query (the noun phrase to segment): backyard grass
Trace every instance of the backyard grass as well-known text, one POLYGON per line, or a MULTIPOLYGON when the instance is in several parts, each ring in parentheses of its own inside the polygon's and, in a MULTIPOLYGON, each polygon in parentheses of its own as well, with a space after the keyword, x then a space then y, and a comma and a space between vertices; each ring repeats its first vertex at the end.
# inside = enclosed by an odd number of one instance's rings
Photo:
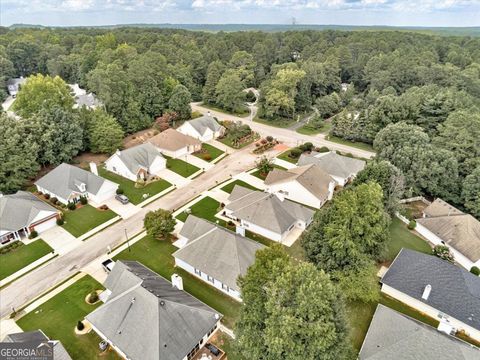
POLYGON ((406 248, 427 254, 431 254, 432 250, 431 246, 427 242, 421 238, 415 235, 413 232, 409 231, 404 223, 396 217, 394 217, 390 226, 390 237, 389 241, 387 245, 387 251, 385 257, 385 261, 393 261, 402 248, 406 248))
POLYGON ((254 117, 254 122, 260 123, 266 125, 274 127, 284 128, 288 128, 296 123, 296 121, 292 119, 282 118, 278 118, 274 120, 269 120, 257 117, 254 117))
POLYGON ((174 268, 174 259, 171 254, 178 249, 168 241, 162 241, 146 236, 131 246, 131 251, 126 250, 117 255, 113 260, 136 260, 170 281, 172 273, 177 273, 183 278, 184 290, 218 311, 224 315, 223 321, 225 325, 231 328, 238 317, 240 308, 240 304, 231 298, 179 268, 174 268))
POLYGON ((74 236, 78 237, 82 235, 107 221, 115 217, 117 215, 111 210, 101 210, 91 206, 87 204, 73 211, 66 210, 63 217, 64 221, 63 227, 74 236))
MULTIPOLYGON (((256 170, 256 171, 250 174, 251 175, 256 177, 262 180, 265 180, 268 175, 268 173, 266 174, 264 174, 260 171, 262 170, 256 170)), ((281 170, 286 170, 286 169, 280 166, 273 164, 274 165, 272 165, 275 170, 275 168, 281 170)))
POLYGON ((25 267, 31 263, 53 251, 53 249, 45 242, 41 239, 38 239, 27 245, 21 245, 4 254, 0 254, 0 280, 4 279, 25 267))
POLYGON ((173 185, 167 181, 163 179, 150 183, 147 185, 139 188, 135 187, 135 182, 113 173, 103 168, 99 168, 99 175, 118 184, 119 184, 119 188, 123 190, 125 195, 127 196, 132 204, 138 204, 150 197, 157 194, 173 185), (145 194, 149 194, 144 199, 143 195, 145 194))
POLYGON ((84 335, 75 335, 74 329, 79 320, 83 320, 85 316, 102 304, 90 305, 85 302, 85 296, 93 290, 99 289, 103 289, 102 285, 87 275, 64 290, 17 321, 17 324, 25 331, 30 331, 41 329, 50 338, 54 340, 60 340, 67 351, 74 360, 93 359, 120 359, 120 357, 113 352, 106 354, 100 354, 98 350, 98 344, 101 340, 99 336, 93 331, 84 335))
POLYGON ((209 144, 203 143, 202 144, 202 150, 193 154, 194 155, 203 160, 210 162, 214 160, 220 156, 224 153, 223 151, 209 144))
POLYGON ((187 178, 188 177, 200 170, 199 168, 186 162, 182 160, 177 158, 177 159, 169 157, 164 155, 164 156, 167 160, 167 168, 183 177, 187 178))
MULTIPOLYGON (((190 208, 191 214, 196 216, 210 221, 214 223, 218 220, 215 215, 220 209, 220 203, 214 199, 208 196, 193 204, 190 208)), ((186 220, 189 214, 184 211, 176 216, 177 219, 183 222, 186 220)))
POLYGON ((357 148, 362 150, 374 152, 373 146, 372 145, 360 142, 355 142, 343 139, 335 136, 329 135, 327 139, 327 140, 332 142, 349 146, 357 148))
POLYGON ((241 186, 248 189, 255 190, 259 190, 259 189, 241 180, 236 180, 228 184, 221 188, 221 190, 226 192, 230 194, 233 190, 233 188, 237 185, 241 186))

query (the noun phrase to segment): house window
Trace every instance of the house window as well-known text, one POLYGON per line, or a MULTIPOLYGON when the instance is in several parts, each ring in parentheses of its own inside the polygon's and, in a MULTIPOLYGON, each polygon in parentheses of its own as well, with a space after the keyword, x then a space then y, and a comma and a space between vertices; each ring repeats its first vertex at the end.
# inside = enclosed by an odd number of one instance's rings
POLYGON ((194 267, 194 271, 196 275, 201 276, 202 274, 202 273, 199 269, 195 268, 194 267))
POLYGON ((228 292, 230 291, 230 289, 228 285, 222 283, 222 289, 228 292))
POLYGON ((113 172, 117 172, 117 170, 115 166, 113 166, 113 172))
POLYGON ((213 284, 215 280, 214 279, 214 278, 208 275, 207 276, 207 280, 213 284))

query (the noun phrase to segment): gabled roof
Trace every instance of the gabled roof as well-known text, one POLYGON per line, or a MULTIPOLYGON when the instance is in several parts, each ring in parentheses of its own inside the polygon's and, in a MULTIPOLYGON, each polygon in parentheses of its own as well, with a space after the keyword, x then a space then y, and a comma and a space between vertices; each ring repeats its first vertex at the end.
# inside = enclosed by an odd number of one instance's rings
POLYGON ((426 360, 474 360, 480 358, 480 349, 479 349, 456 338, 440 332, 434 328, 397 312, 383 305, 379 304, 376 310, 367 333, 359 355, 359 360, 415 360, 419 359, 426 360))
POLYGON ((281 170, 276 168, 268 174, 265 180, 265 185, 269 185, 292 181, 296 181, 299 183, 315 196, 320 199, 324 199, 328 197, 329 191, 329 186, 331 182, 334 182, 333 178, 318 166, 313 164, 301 166, 287 170, 281 170))
POLYGON ((298 166, 302 166, 310 164, 315 164, 321 167, 326 172, 331 175, 343 178, 347 178, 360 172, 365 166, 366 162, 362 160, 352 158, 340 155, 332 151, 327 153, 322 153, 302 154, 297 164, 298 166))
POLYGON ((449 245, 473 262, 480 260, 480 222, 471 215, 467 214, 463 214, 461 215, 443 216, 422 218, 415 220, 420 224, 432 232, 449 245))
POLYGON ((289 200, 281 200, 277 195, 248 189, 241 186, 236 185, 228 199, 229 203, 226 205, 226 209, 231 210, 235 217, 254 224, 266 229, 282 234, 286 231, 299 220, 306 222, 313 217, 314 211, 306 207, 289 200))
POLYGON ((155 160, 159 157, 163 159, 163 155, 150 143, 144 143, 122 151, 118 151, 112 156, 117 156, 133 174, 137 174, 140 169, 149 169, 155 160))
POLYGON ((87 192, 96 195, 104 183, 109 181, 99 176, 75 166, 64 163, 61 164, 47 174, 34 183, 35 184, 64 199, 68 199, 73 192, 80 193, 79 184, 85 184, 87 192))
POLYGON ((209 128, 212 132, 216 132, 219 131, 222 127, 215 119, 214 117, 207 115, 205 115, 198 118, 187 121, 200 135, 204 135, 204 134, 209 128))
POLYGON ((176 288, 168 281, 140 263, 133 261, 117 261, 104 285, 112 292, 106 303, 87 315, 86 319, 91 323, 130 359, 135 360, 174 360, 183 359, 195 346, 216 324, 221 317, 216 311, 189 294, 176 288))
MULTIPOLYGON (((196 238, 190 239, 184 247, 176 251, 173 256, 183 261, 227 285, 238 292, 237 278, 246 274, 247 268, 255 262, 255 252, 265 247, 263 245, 221 227, 215 226, 196 238)), ((197 223, 202 222, 209 223, 205 220, 197 218, 197 223)))
POLYGON ((187 239, 191 240, 195 239, 216 227, 216 225, 210 222, 192 215, 187 217, 187 218, 179 234, 187 239))
POLYGON ((34 331, 26 332, 10 334, 6 336, 3 340, 3 342, 12 343, 35 342, 35 343, 48 342, 50 346, 53 346, 53 355, 55 360, 72 360, 70 356, 65 349, 62 344, 58 341, 54 341, 49 340, 47 336, 40 330, 36 330, 34 331))
POLYGON ((426 217, 451 216, 456 215, 463 215, 464 213, 448 203, 441 199, 439 197, 423 210, 426 217))
POLYGON ((202 143, 200 141, 190 136, 181 133, 174 129, 170 128, 162 132, 149 139, 148 142, 159 148, 164 150, 175 151, 179 150, 187 146, 194 145, 199 145, 202 143))
MULTIPOLYGON (((18 191, 17 193, 0 197, 0 231, 16 231, 29 226, 39 214, 40 212, 45 211, 53 213, 58 213, 59 211, 53 207, 39 199, 31 193, 23 191, 18 191)), ((47 215, 51 216, 52 214, 47 215)))
POLYGON ((437 257, 406 249, 402 249, 388 270, 383 277, 381 282, 458 320, 480 331, 480 278, 461 268, 437 257), (431 291, 427 300, 422 299, 422 295, 427 284, 431 286, 431 291))
POLYGON ((18 85, 21 85, 25 83, 27 79, 22 77, 20 78, 12 78, 7 80, 6 83, 7 86, 13 86, 18 88, 18 85))

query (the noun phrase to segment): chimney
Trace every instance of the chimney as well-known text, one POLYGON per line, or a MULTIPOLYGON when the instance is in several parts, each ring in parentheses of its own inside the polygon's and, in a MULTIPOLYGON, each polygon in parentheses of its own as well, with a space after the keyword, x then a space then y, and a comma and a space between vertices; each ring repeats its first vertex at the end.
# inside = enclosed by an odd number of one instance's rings
POLYGON ((96 164, 94 162, 90 162, 89 164, 90 168, 90 171, 94 174, 98 176, 98 172, 96 164))
POLYGON ((430 293, 432 288, 430 284, 427 284, 425 287, 425 288, 422 295, 422 299, 424 300, 428 300, 430 293))
POLYGON ((174 273, 171 278, 172 284, 172 286, 177 288, 179 290, 183 290, 183 281, 182 277, 177 274, 174 273))
POLYGON ((237 225, 236 228, 236 234, 240 235, 244 237, 245 237, 245 228, 241 227, 243 226, 237 225))

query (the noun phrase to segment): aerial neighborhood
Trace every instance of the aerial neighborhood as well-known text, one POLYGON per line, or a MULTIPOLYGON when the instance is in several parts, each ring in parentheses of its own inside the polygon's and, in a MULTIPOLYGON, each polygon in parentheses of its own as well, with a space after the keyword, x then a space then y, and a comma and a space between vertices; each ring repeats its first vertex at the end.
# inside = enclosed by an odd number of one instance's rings
POLYGON ((480 37, 411 31, 374 30, 208 31, 157 28, 153 26, 92 28, 0 27, 0 78, 2 107, 0 126, 0 350, 28 343, 52 353, 54 359, 205 360, 356 360, 480 360, 480 51, 480 37))

